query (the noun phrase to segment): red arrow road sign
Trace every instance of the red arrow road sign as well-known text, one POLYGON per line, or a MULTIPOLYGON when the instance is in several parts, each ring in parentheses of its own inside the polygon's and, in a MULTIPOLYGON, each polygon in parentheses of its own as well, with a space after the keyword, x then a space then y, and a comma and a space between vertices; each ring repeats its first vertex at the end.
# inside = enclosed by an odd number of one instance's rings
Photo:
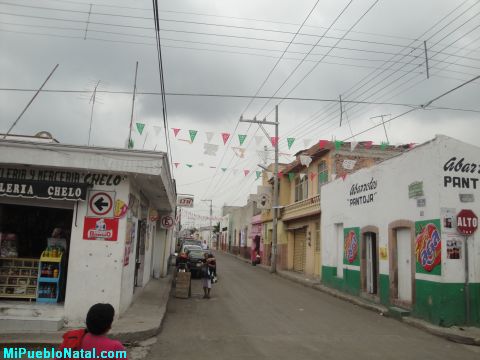
POLYGON ((478 219, 474 212, 472 210, 462 209, 457 215, 457 231, 462 234, 465 235, 470 235, 474 233, 477 229, 478 225, 478 219))

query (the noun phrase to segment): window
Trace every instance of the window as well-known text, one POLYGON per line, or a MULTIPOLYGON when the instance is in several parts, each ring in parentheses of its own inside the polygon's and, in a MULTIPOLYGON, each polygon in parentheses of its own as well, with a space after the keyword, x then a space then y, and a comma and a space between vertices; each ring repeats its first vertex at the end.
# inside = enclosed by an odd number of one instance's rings
POLYGON ((316 252, 320 252, 321 250, 321 236, 320 221, 317 221, 315 225, 315 236, 316 234, 315 243, 315 250, 316 252))
POLYGON ((323 160, 319 163, 318 170, 318 193, 320 193, 320 187, 324 184, 328 182, 328 169, 327 164, 325 160, 323 160))
POLYGON ((296 177, 295 184, 295 202, 303 200, 308 198, 308 176, 304 176, 302 180, 300 177, 296 177))

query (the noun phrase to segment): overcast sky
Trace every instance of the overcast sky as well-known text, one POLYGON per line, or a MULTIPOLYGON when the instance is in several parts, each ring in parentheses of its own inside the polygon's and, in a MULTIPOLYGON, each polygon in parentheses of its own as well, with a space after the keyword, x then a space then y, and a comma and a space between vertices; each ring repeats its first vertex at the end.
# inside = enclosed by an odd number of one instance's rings
MULTIPOLYGON (((179 193, 195 194, 197 214, 208 215, 208 206, 200 199, 213 199, 214 213, 218 215, 222 204, 242 205, 260 182, 255 180, 256 164, 262 162, 257 151, 270 143, 257 126, 241 123, 234 134, 240 116, 274 119, 274 104, 279 104, 280 152, 294 155, 311 138, 311 145, 322 139, 386 141, 383 126, 361 133, 380 122, 370 118, 387 113, 386 120, 434 98, 480 74, 480 1, 466 0, 333 0, 323 1, 309 0, 193 0, 185 1, 161 0, 159 5, 165 85, 167 93, 254 95, 332 100, 343 98, 343 123, 340 128, 340 105, 335 102, 257 99, 250 104, 249 98, 166 96, 169 127, 182 129, 176 137, 169 128, 173 161, 180 164, 174 170, 179 193), (211 144, 219 146, 215 156, 203 154, 208 131, 214 132, 211 144), (244 159, 237 156, 232 147, 240 147, 238 134, 246 135, 244 159), (426 74, 424 42, 426 40, 430 79, 426 74), (231 133, 231 140, 224 147, 221 132, 231 133), (286 137, 296 138, 292 148, 287 147, 286 137), (198 130, 192 145, 188 130, 198 130), (355 104, 347 101, 361 101, 369 104, 355 104), (264 136, 258 144, 254 136, 264 136)), ((139 62, 137 88, 138 92, 160 92, 160 87, 151 0, 0 0, 0 88, 37 89, 56 65, 60 65, 44 89, 90 91, 86 93, 41 93, 14 128, 13 133, 32 135, 41 130, 48 130, 62 143, 87 144, 92 106, 90 99, 95 84, 100 81, 98 90, 132 92, 136 60, 139 62)), ((389 123, 386 128, 390 144, 423 142, 443 133, 478 146, 480 112, 443 109, 480 110, 480 88, 477 80, 436 101, 429 110, 416 110, 389 123)), ((90 145, 124 147, 128 137, 132 100, 132 95, 98 93, 94 110, 90 145)), ((137 95, 133 123, 147 124, 141 136, 134 128, 135 148, 165 151, 165 134, 154 126, 163 126, 160 95, 137 95)), ((6 132, 32 96, 32 92, 0 91, 0 132, 6 132)), ((288 163, 293 157, 285 155, 280 160, 288 163)), ((273 136, 273 127, 266 130, 273 136)))

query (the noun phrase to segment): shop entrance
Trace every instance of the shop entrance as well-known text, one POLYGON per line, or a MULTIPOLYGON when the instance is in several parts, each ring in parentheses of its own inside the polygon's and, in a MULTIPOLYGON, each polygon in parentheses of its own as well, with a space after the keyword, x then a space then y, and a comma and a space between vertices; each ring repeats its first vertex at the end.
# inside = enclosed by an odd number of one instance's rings
POLYGON ((294 253, 293 270, 299 272, 303 272, 305 268, 306 256, 306 229, 304 228, 302 229, 294 230, 294 253))
POLYGON ((51 201, 26 201, 22 204, 22 199, 16 203, 9 203, 7 199, 0 199, 0 299, 25 300, 49 303, 63 302, 65 296, 66 280, 71 229, 73 217, 73 204, 63 202, 57 206, 72 207, 64 208, 49 206, 51 201))
POLYGON ((365 257, 365 276, 366 278, 364 291, 369 294, 377 294, 378 270, 378 264, 377 243, 376 234, 372 232, 368 232, 364 234, 364 240, 363 245, 365 248, 362 253, 362 257, 365 257))

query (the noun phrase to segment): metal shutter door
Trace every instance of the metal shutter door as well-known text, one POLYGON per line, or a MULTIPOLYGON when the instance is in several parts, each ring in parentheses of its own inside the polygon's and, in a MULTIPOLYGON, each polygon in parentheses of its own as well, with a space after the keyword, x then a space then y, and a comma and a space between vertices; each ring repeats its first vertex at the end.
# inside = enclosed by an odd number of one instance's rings
POLYGON ((305 267, 306 253, 306 232, 304 228, 300 230, 295 230, 294 233, 294 268, 293 266, 294 271, 303 272, 305 267))

